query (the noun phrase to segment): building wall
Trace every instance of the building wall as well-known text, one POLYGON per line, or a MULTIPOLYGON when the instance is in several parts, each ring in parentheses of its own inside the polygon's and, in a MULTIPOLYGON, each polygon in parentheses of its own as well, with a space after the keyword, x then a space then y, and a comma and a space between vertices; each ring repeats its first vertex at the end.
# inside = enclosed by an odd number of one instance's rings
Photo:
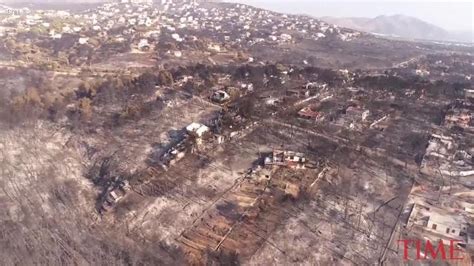
POLYGON ((427 225, 427 229, 440 234, 446 235, 446 237, 458 238, 461 231, 466 231, 462 229, 462 225, 452 225, 454 224, 449 225, 445 223, 441 223, 436 221, 430 220, 429 220, 427 225), (434 224, 436 228, 435 230, 434 228, 434 224), (448 231, 448 227, 449 229, 449 234, 448 231))

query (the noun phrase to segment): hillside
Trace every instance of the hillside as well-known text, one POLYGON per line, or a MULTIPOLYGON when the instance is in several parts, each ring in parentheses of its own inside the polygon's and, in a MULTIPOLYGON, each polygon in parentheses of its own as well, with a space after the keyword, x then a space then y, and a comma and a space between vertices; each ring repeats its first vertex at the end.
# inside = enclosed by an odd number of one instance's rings
POLYGON ((434 25, 413 17, 402 15, 396 15, 388 16, 384 15, 373 18, 353 17, 342 18, 332 17, 323 17, 322 20, 331 23, 345 27, 362 31, 411 39, 437 40, 446 41, 460 41, 464 42, 468 41, 472 41, 472 37, 467 34, 456 34, 434 25))

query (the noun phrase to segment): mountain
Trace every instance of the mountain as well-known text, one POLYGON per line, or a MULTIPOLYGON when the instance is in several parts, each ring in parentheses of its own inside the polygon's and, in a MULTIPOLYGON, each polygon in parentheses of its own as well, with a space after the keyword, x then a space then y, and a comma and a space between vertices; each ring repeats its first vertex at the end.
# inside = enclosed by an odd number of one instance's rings
POLYGON ((107 0, 79 0, 81 1, 73 0, 0 0, 0 4, 7 4, 12 5, 12 4, 16 5, 29 4, 85 4, 98 3, 111 2, 107 0))
POLYGON ((341 26, 367 32, 397 37, 412 39, 434 40, 445 41, 451 41, 472 42, 472 34, 467 33, 451 32, 432 24, 426 22, 417 18, 403 15, 384 15, 373 18, 351 17, 344 18, 332 17, 322 17, 321 19, 327 22, 341 26))

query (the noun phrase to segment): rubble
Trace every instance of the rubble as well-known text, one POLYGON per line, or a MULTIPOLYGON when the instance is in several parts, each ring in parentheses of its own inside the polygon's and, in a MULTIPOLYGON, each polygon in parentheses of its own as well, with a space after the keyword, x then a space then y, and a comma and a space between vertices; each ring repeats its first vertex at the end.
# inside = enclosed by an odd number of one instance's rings
POLYGON ((273 152, 271 156, 265 158, 265 165, 270 165, 283 166, 293 168, 304 168, 305 165, 307 161, 303 153, 299 153, 291 151, 273 150, 273 152))

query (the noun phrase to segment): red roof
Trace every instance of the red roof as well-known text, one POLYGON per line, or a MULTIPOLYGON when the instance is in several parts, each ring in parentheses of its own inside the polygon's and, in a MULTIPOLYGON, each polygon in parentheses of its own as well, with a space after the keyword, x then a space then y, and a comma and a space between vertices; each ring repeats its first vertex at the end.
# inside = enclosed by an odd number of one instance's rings
POLYGON ((318 117, 320 113, 316 111, 313 111, 310 107, 306 107, 304 108, 298 112, 298 115, 305 117, 317 118, 318 117))

